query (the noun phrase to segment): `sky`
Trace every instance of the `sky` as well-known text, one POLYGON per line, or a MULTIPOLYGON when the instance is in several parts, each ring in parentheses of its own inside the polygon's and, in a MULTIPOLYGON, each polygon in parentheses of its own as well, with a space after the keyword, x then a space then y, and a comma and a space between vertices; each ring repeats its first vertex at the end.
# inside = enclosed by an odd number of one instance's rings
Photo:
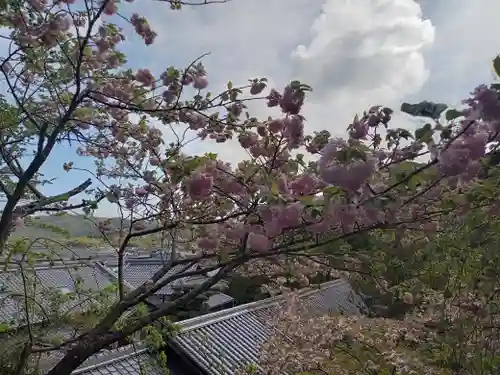
MULTIPOLYGON (((128 39, 122 49, 127 54, 131 68, 148 68, 157 73, 172 65, 182 68, 204 53, 211 53, 203 61, 208 72, 210 92, 218 92, 224 89, 229 79, 235 84, 244 84, 248 78, 267 77, 271 86, 282 87, 293 78, 313 86, 314 92, 308 97, 304 111, 306 118, 306 132, 325 129, 336 135, 342 135, 355 114, 377 104, 398 109, 402 101, 433 100, 457 106, 478 84, 491 82, 494 77, 491 66, 491 59, 500 52, 500 25, 497 20, 500 4, 497 0, 470 1, 402 0, 233 0, 227 3, 206 6, 186 7, 180 12, 171 11, 167 3, 151 0, 136 0, 133 4, 123 3, 121 13, 128 17, 134 12, 147 17, 152 27, 159 35, 152 47, 146 45, 126 27, 128 39)), ((57 177, 55 183, 45 189, 48 194, 59 193, 86 179, 88 175, 82 172, 63 172, 62 163, 72 161, 79 167, 92 169, 92 160, 77 157, 73 149, 58 147, 49 158, 43 169, 46 177, 57 177)), ((239 161, 246 156, 237 145, 194 142, 186 151, 192 153, 215 152, 228 161, 239 161)), ((249 108, 252 115, 261 118, 279 114, 266 108, 263 102, 252 104, 249 108)), ((392 126, 414 128, 416 121, 396 112, 392 126)), ((114 215, 115 210, 109 205, 103 205, 97 214, 105 216, 114 215)))

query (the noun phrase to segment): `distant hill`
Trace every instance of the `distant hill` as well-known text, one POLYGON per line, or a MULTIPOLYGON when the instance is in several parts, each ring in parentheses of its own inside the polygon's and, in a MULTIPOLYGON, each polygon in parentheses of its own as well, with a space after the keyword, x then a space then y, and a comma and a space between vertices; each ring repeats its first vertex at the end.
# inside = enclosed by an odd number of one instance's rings
POLYGON ((113 228, 119 228, 123 225, 126 229, 128 225, 127 221, 122 224, 120 218, 87 218, 82 215, 45 215, 31 217, 27 220, 25 226, 17 229, 12 235, 13 239, 23 237, 31 240, 40 239, 50 239, 68 244, 79 244, 92 246, 106 243, 96 224, 101 221, 108 220, 113 228))
MULTIPOLYGON (((32 238, 39 236, 51 237, 93 237, 100 238, 101 234, 95 223, 107 219, 101 218, 94 218, 91 220, 86 218, 82 215, 46 215, 42 216, 38 216, 30 217, 26 223, 26 225, 16 230, 14 235, 32 238)), ((119 219, 110 219, 114 225, 119 225, 119 219)))

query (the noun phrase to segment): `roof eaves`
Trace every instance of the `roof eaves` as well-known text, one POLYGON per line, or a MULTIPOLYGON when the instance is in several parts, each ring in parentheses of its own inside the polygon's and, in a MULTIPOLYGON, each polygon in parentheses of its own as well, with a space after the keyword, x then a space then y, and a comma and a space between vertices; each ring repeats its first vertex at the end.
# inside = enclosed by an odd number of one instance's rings
MULTIPOLYGON (((36 264, 28 270, 32 270, 39 271, 37 270, 58 269, 73 268, 79 266, 85 266, 92 267, 99 262, 85 261, 81 261, 75 260, 77 261, 73 261, 57 262, 53 264, 46 262, 41 262, 36 264)), ((10 267, 6 269, 0 271, 0 273, 15 272, 19 272, 19 266, 17 265, 14 267, 10 267)))
POLYGON ((149 350, 144 344, 132 344, 130 345, 102 353, 102 352, 88 359, 83 365, 83 366, 72 372, 72 375, 77 375, 94 369, 121 361, 125 359, 145 353, 149 350))
MULTIPOLYGON (((233 374, 238 367, 247 364, 256 364, 258 360, 258 354, 262 344, 275 330, 270 321, 276 313, 276 309, 286 301, 286 296, 282 295, 244 305, 243 305, 179 322, 180 332, 169 341, 170 347, 177 352, 185 355, 191 363, 211 375, 226 375, 233 374)), ((342 305, 342 299, 337 300, 335 294, 340 293, 339 296, 345 296, 354 292, 350 284, 346 280, 338 279, 314 287, 303 289, 298 292, 298 299, 304 302, 304 306, 314 314, 342 310, 332 305, 342 305), (326 299, 327 304, 314 302, 316 297, 326 299), (312 304, 307 301, 312 300, 312 304)), ((362 313, 360 306, 354 306, 348 313, 362 313)))
MULTIPOLYGON (((101 263, 97 262, 96 264, 99 269, 106 273, 109 278, 114 282, 118 282, 119 279, 118 274, 105 265, 101 263)), ((126 289, 130 291, 135 290, 136 288, 124 279, 122 282, 126 289)))
MULTIPOLYGON (((285 300, 285 296, 281 295, 270 297, 270 298, 241 305, 231 308, 223 310, 188 319, 177 323, 181 328, 183 333, 185 332, 196 329, 202 326, 215 323, 239 315, 258 310, 263 309, 277 305, 285 300)), ((341 279, 338 279, 321 284, 317 287, 306 288, 299 291, 299 297, 306 297, 316 293, 322 289, 328 288, 345 283, 347 282, 341 279)))
MULTIPOLYGON (((114 282, 114 281, 106 268, 102 266, 99 262, 73 262, 69 263, 59 264, 53 267, 45 263, 43 266, 37 265, 30 271, 34 271, 35 278, 40 278, 40 272, 45 273, 52 271, 55 271, 68 269, 68 273, 72 269, 78 270, 78 267, 91 269, 92 273, 97 272, 105 279, 110 282, 114 282)), ((0 304, 0 318, 7 319, 7 315, 14 315, 18 314, 17 308, 19 307, 16 302, 13 308, 17 310, 15 312, 11 309, 8 304, 11 300, 10 296, 12 292, 12 284, 5 282, 6 288, 0 304)), ((42 324, 46 319, 43 317, 39 319, 32 316, 33 323, 42 324)), ((9 279, 14 270, 10 269, 6 271, 0 271, 0 274, 4 274, 9 279)), ((71 290, 74 287, 61 286, 63 287, 56 287, 61 291, 68 288, 71 290)), ((25 326, 25 324, 16 324, 15 327, 19 328, 25 326)), ((43 285, 44 281, 39 280, 43 285)), ((50 286, 48 287, 52 289, 54 287, 50 286)), ((81 304, 76 304, 77 307, 81 304)), ((17 272, 19 272, 18 268, 17 272)))

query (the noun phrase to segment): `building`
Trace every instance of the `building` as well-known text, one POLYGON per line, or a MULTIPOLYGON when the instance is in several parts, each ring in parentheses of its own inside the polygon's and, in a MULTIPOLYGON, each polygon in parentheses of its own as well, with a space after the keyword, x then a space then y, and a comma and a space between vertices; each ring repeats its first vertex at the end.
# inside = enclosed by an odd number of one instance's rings
MULTIPOLYGON (((151 354, 146 346, 142 344, 132 344, 109 350, 104 350, 93 356, 88 359, 71 374, 73 375, 165 375, 165 370, 159 363, 155 357, 151 354)), ((61 357, 63 353, 53 353, 49 359, 45 359, 43 368, 38 368, 42 375, 48 372, 52 367, 61 357)), ((186 374, 174 372, 170 367, 175 368, 175 365, 167 364, 171 375, 184 375, 186 374)))
MULTIPOLYGON (((285 301, 283 295, 234 307, 224 308, 233 304, 232 298, 219 292, 213 292, 201 305, 200 315, 177 323, 180 330, 169 342, 165 349, 168 361, 167 365, 172 375, 230 375, 240 367, 257 363, 261 344, 272 335, 274 329, 270 323, 285 301)), ((5 348, 0 348, 0 357, 9 355, 8 348, 14 346, 16 337, 10 336, 5 340, 11 327, 22 327, 27 325, 27 315, 32 322, 32 330, 38 326, 38 334, 49 336, 53 333, 66 338, 76 331, 67 332, 64 325, 51 326, 50 330, 45 326, 44 307, 49 311, 54 308, 54 301, 64 301, 58 305, 62 313, 70 309, 84 309, 93 300, 88 300, 88 295, 116 285, 116 270, 111 269, 112 265, 107 263, 73 261, 59 264, 40 264, 23 274, 19 269, 11 269, 0 272, 0 333, 5 348), (27 314, 24 295, 31 295, 38 303, 30 304, 27 314), (42 291, 55 293, 54 300, 43 297, 42 291), (87 299, 65 298, 71 295, 87 299)), ((165 373, 154 357, 142 343, 102 351, 89 359, 72 374, 76 375, 159 375, 165 373)), ((331 313, 362 314, 366 312, 366 306, 345 280, 335 280, 316 287, 303 289, 299 293, 299 299, 311 315, 319 315, 331 313)), ((124 270, 126 287, 131 289, 141 285, 165 264, 165 260, 154 257, 127 258, 124 270)), ((174 296, 178 287, 184 288, 198 285, 213 273, 187 278, 180 278, 178 282, 161 289, 151 301, 151 308, 174 296)), ((44 374, 64 353, 51 352, 50 356, 38 359, 42 364, 37 366, 44 374)), ((180 272, 181 268, 173 268, 170 273, 180 272)), ((16 329, 18 335, 24 331, 16 329)), ((200 265, 193 265, 193 271, 200 265)))
MULTIPOLYGON (((40 345, 54 346, 56 342, 69 340, 86 331, 86 311, 111 304, 116 300, 114 276, 107 269, 98 263, 78 261, 65 262, 39 263, 31 266, 13 267, 0 271, 0 368, 8 368, 11 364, 12 356, 19 355, 21 349, 30 338, 40 345)), ((42 369, 48 367, 58 353, 51 353, 51 355, 42 354, 29 357, 33 361, 32 366, 42 369)))
MULTIPOLYGON (((270 323, 284 302, 284 297, 279 296, 247 304, 186 320, 179 323, 181 331, 170 341, 170 349, 196 370, 189 373, 195 375, 230 375, 240 366, 246 366, 257 363, 261 344, 273 334, 273 328, 270 323)), ((360 296, 356 295, 349 284, 342 280, 335 280, 313 288, 302 289, 299 293, 299 298, 302 304, 312 316, 334 313, 341 313, 347 315, 362 314, 368 312, 360 296)))
MULTIPOLYGON (((99 263, 75 261, 54 263, 40 263, 34 266, 21 268, 14 267, 0 271, 0 321, 12 327, 21 327, 29 323, 42 323, 49 318, 48 311, 53 312, 57 308, 58 312, 63 314, 69 311, 81 310, 98 299, 98 292, 108 289, 112 290, 115 280, 112 273, 99 263)), ((109 297, 114 299, 112 292, 109 297)))
MULTIPOLYGON (((208 314, 179 322, 180 332, 170 342, 166 349, 168 366, 171 375, 231 375, 241 366, 257 363, 260 349, 263 342, 274 333, 270 322, 285 301, 281 295, 271 298, 208 314)), ((163 370, 144 346, 136 344, 98 354, 85 362, 73 375, 164 375, 163 370), (140 368, 147 370, 141 373, 140 368)), ((353 314, 361 314, 367 311, 360 297, 355 294, 348 283, 342 280, 335 280, 313 288, 307 288, 299 291, 299 299, 312 316, 332 313, 353 314)))
MULTIPOLYGON (((76 370, 71 375, 165 375, 165 371, 157 362, 153 356, 149 354, 148 349, 141 345, 129 345, 116 349, 102 352, 90 358, 76 370)), ((174 371, 170 371, 170 375, 178 375, 174 371)))
MULTIPOLYGON (((142 285, 150 279, 159 270, 168 263, 168 257, 163 254, 157 254, 149 256, 130 256, 125 258, 123 271, 124 277, 124 285, 128 290, 132 290, 142 285)), ((177 279, 158 290, 155 295, 148 298, 148 302, 153 306, 159 306, 180 293, 188 289, 198 286, 214 274, 214 271, 209 273, 177 279)), ((221 292, 228 287, 224 280, 211 287, 211 292, 207 294, 205 300, 200 302, 201 306, 195 306, 191 308, 189 313, 203 313, 215 311, 233 306, 235 302, 233 298, 221 292)), ((196 264, 187 267, 184 263, 169 269, 163 277, 162 280, 182 272, 192 272, 201 269, 204 265, 196 264)), ((102 264, 109 269, 116 279, 118 278, 118 266, 115 260, 111 260, 102 264)))

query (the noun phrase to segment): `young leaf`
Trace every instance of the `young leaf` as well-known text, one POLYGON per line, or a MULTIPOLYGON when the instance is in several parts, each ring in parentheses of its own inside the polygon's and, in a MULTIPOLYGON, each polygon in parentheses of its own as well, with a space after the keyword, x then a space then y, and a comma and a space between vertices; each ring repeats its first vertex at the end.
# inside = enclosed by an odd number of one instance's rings
POLYGON ((500 55, 497 55, 493 61, 493 68, 495 73, 499 78, 500 76, 500 55))

